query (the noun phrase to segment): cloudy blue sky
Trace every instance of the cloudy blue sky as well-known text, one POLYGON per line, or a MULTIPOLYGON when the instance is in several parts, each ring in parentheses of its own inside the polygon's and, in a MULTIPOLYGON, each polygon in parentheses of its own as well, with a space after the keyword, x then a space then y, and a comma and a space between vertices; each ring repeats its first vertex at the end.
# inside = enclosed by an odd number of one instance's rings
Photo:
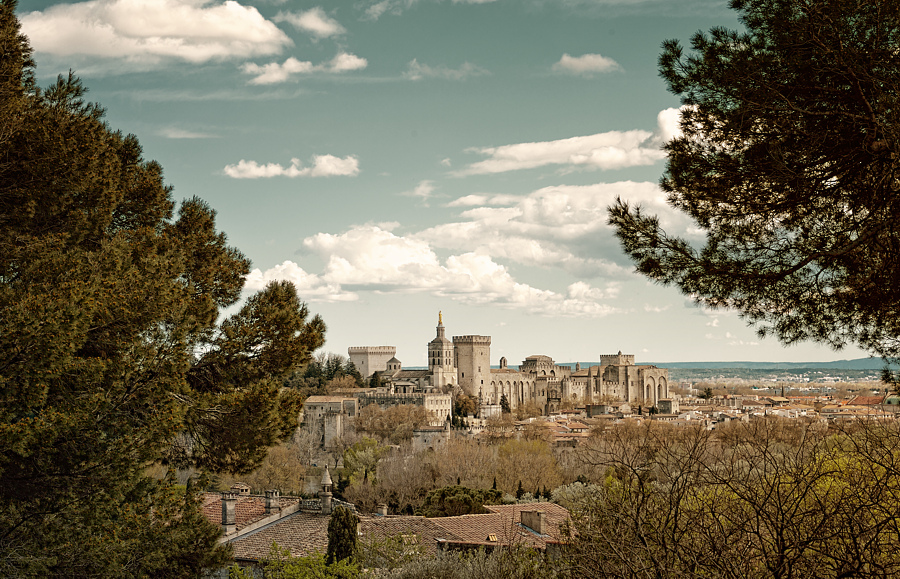
POLYGON ((33 46, 42 85, 72 68, 82 78, 113 127, 139 135, 147 158, 160 161, 177 200, 199 195, 217 209, 219 226, 254 263, 247 287, 258 288, 275 278, 293 279, 306 302, 329 324, 326 350, 344 354, 353 345, 396 345, 403 364, 423 366, 440 310, 449 335, 491 334, 493 363, 505 355, 513 365, 533 354, 547 354, 559 361, 598 361, 600 353, 633 352, 640 361, 754 360, 814 361, 865 356, 855 349, 836 353, 810 344, 784 348, 772 339, 761 340, 732 313, 699 310, 675 289, 656 286, 637 276, 606 224, 606 208, 618 195, 656 210, 668 230, 697 237, 690 221, 668 209, 657 183, 664 166, 660 145, 676 131, 678 100, 667 92, 655 69, 660 43, 718 25, 739 26, 723 0, 112 0, 76 2, 20 0, 19 15, 33 46))

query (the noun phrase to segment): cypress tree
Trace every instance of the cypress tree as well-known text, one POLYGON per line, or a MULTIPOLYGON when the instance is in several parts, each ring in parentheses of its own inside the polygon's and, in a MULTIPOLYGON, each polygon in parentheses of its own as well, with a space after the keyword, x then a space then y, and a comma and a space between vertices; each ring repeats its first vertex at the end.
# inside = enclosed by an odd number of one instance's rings
POLYGON ((354 559, 357 543, 357 525, 360 519, 350 510, 342 506, 337 506, 332 513, 328 528, 327 565, 347 559, 354 559))

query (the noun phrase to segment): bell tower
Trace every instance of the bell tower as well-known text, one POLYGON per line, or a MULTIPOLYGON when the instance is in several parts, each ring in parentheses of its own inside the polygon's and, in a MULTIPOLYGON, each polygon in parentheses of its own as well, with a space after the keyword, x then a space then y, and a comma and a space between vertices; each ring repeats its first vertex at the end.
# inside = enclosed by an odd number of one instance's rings
POLYGON ((438 323, 436 330, 436 336, 428 345, 428 356, 429 370, 432 374, 433 380, 433 385, 440 387, 456 385, 456 370, 454 362, 454 351, 452 342, 445 335, 445 328, 442 322, 442 312, 439 312, 438 323))

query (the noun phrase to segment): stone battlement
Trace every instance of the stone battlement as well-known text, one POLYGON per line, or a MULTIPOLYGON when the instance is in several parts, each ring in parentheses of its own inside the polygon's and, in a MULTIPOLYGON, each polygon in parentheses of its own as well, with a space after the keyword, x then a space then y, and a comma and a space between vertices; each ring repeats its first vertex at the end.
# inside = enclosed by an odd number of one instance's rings
POLYGON ((622 354, 620 351, 618 354, 610 355, 600 355, 600 362, 601 366, 616 365, 622 366, 623 365, 634 365, 635 361, 635 356, 633 355, 622 354))
POLYGON ((357 346, 348 348, 348 353, 353 354, 386 354, 395 355, 396 351, 396 346, 357 346))
POLYGON ((453 343, 462 343, 481 344, 490 345, 491 341, 491 336, 471 335, 465 335, 463 336, 453 336, 453 343))

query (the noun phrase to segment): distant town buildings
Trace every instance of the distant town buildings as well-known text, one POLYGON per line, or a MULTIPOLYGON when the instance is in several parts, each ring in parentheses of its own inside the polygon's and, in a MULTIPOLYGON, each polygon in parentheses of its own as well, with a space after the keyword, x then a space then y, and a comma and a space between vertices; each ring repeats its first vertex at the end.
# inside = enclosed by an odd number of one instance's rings
POLYGON ((510 411, 524 405, 534 405, 546 416, 558 412, 565 403, 591 406, 620 402, 637 410, 664 407, 671 413, 668 370, 649 365, 635 365, 634 356, 625 354, 600 355, 600 364, 584 368, 557 365, 550 356, 536 355, 527 357, 518 368, 509 366, 505 357, 499 358, 499 367, 491 367, 491 336, 461 335, 448 339, 440 312, 435 337, 427 345, 428 369, 404 369, 394 346, 356 346, 348 348, 348 355, 363 377, 378 386, 344 391, 340 396, 312 396, 307 401, 304 408, 303 427, 315 433, 325 447, 351 427, 353 418, 368 405, 376 404, 383 409, 403 404, 423 406, 428 412, 431 427, 440 428, 451 420, 454 396, 461 392, 475 400, 480 418, 500 417, 504 401, 510 411))
POLYGON ((449 394, 456 388, 470 397, 476 398, 487 415, 497 412, 504 396, 511 410, 528 403, 535 403, 546 415, 558 412, 564 400, 571 399, 583 404, 592 404, 614 399, 649 408, 670 397, 668 369, 647 365, 635 365, 634 356, 620 353, 600 356, 600 364, 584 368, 557 365, 550 356, 536 355, 527 357, 518 368, 509 366, 505 357, 499 359, 499 368, 491 367, 491 336, 462 335, 447 339, 441 313, 439 314, 436 336, 427 346, 428 369, 404 370, 395 355, 396 348, 389 346, 365 346, 348 348, 350 359, 365 378, 376 376, 385 387, 385 393, 377 396, 368 393, 361 396, 383 399, 385 394, 449 394))

